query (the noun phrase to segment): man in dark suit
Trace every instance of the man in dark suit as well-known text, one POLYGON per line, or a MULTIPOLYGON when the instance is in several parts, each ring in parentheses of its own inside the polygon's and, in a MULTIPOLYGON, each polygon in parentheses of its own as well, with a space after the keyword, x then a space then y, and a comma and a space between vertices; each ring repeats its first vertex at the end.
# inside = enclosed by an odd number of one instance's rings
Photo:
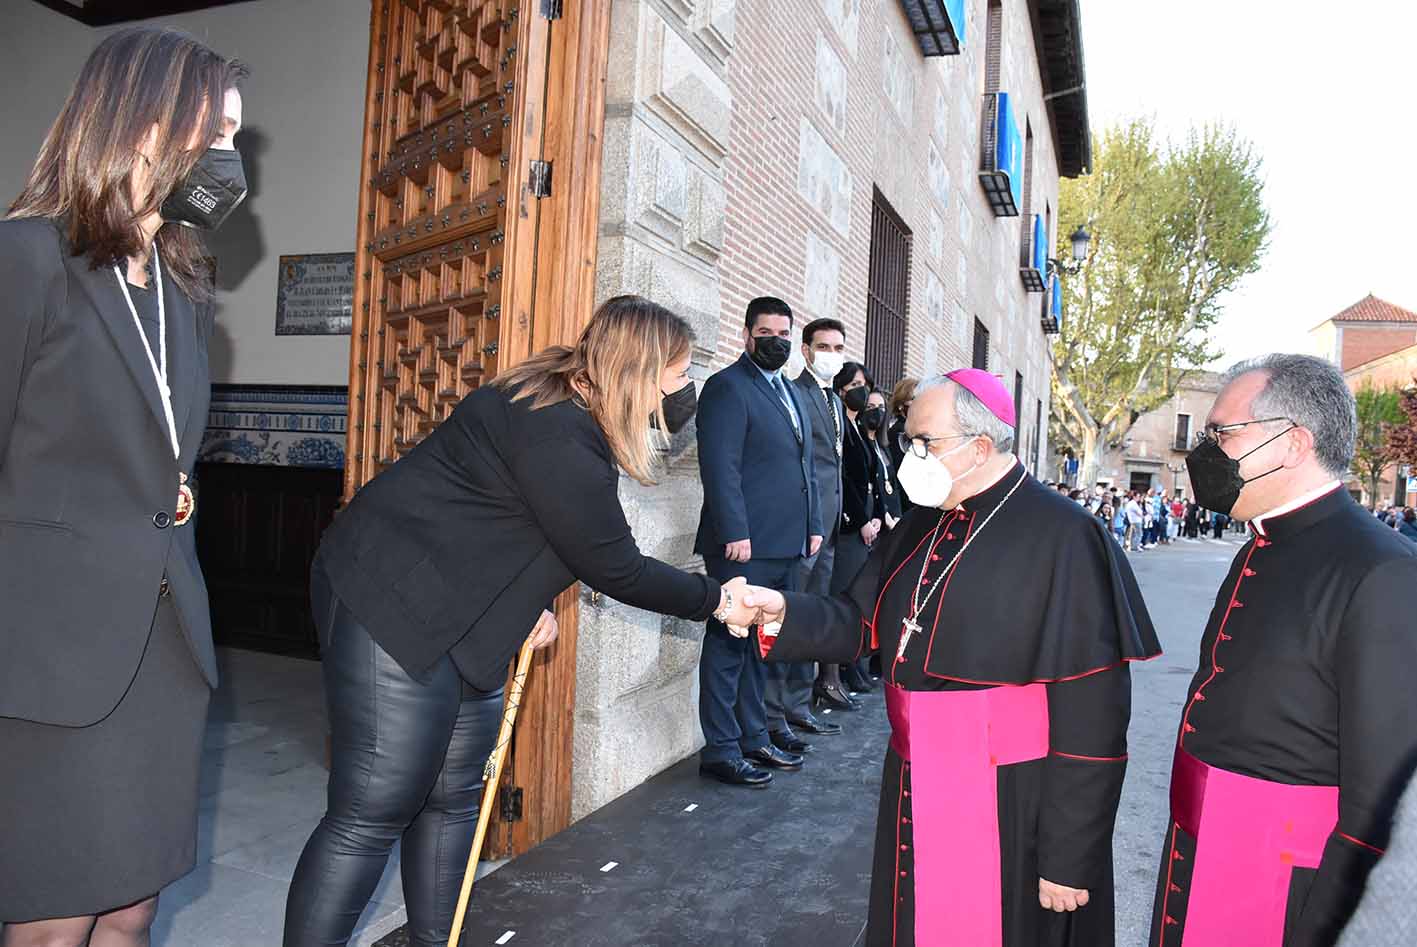
MULTIPOLYGON (((802 332, 802 354, 807 367, 793 381, 811 417, 811 452, 824 534, 820 549, 801 563, 796 587, 810 594, 829 595, 836 540, 842 504, 842 478, 841 467, 845 414, 839 397, 832 391, 833 381, 845 361, 845 328, 837 319, 821 318, 806 325, 802 332)), ((769 731, 773 744, 790 752, 804 752, 811 746, 792 731, 794 727, 806 733, 825 735, 842 732, 839 725, 822 720, 812 713, 811 702, 816 669, 814 663, 773 662, 767 665, 766 703, 769 731)))
MULTIPOLYGON (((710 576, 724 580, 743 575, 752 584, 783 590, 795 589, 802 560, 818 552, 824 533, 812 459, 812 417, 798 387, 781 376, 791 350, 792 309, 780 299, 762 296, 747 307, 744 335, 745 355, 707 380, 698 401, 697 444, 704 498, 696 544, 710 576)), ((708 621, 700 664, 700 714, 706 742, 701 758, 701 774, 732 784, 763 787, 771 781, 770 769, 798 769, 803 756, 777 748, 770 740, 764 702, 765 667, 750 638, 735 638, 722 623, 708 621)))

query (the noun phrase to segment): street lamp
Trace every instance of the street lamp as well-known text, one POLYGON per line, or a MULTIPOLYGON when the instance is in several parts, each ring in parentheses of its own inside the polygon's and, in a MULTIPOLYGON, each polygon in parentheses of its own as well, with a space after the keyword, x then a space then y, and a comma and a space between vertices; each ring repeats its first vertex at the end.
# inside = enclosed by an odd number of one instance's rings
POLYGON ((1070 236, 1072 261, 1067 263, 1054 258, 1048 259, 1048 265, 1051 272, 1067 275, 1075 275, 1079 272, 1087 258, 1087 252, 1091 237, 1081 223, 1070 236))

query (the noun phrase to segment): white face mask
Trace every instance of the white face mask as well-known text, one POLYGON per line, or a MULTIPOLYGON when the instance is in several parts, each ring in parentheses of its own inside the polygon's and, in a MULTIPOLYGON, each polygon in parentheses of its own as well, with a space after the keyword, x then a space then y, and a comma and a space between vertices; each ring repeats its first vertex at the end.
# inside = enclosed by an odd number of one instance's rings
POLYGON ((844 368, 845 358, 843 353, 821 351, 813 352, 812 365, 813 371, 820 380, 831 381, 844 368))
MULTIPOLYGON (((967 442, 940 455, 931 455, 922 459, 912 451, 907 451, 898 472, 898 478, 909 500, 917 506, 937 508, 942 507, 948 498, 956 481, 943 462, 943 458, 970 446, 972 441, 967 442)), ((967 476, 978 467, 972 469, 961 477, 967 476)))

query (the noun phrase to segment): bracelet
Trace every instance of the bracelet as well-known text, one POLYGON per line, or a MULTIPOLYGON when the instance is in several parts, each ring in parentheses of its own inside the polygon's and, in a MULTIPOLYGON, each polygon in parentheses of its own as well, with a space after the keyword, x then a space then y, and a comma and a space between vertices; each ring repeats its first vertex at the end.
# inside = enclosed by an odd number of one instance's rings
POLYGON ((725 587, 721 587, 721 592, 724 598, 724 603, 719 609, 714 612, 712 617, 716 620, 722 623, 726 623, 727 618, 731 615, 733 608, 733 599, 731 591, 725 587))

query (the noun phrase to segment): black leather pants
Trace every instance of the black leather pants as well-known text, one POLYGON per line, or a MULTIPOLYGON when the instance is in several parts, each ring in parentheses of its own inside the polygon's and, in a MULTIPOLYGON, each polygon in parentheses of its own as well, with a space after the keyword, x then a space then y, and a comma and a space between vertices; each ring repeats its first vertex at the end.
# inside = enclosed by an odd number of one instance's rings
POLYGON ((321 635, 324 682, 332 737, 332 761, 326 813, 304 848, 289 891, 284 928, 284 947, 323 947, 346 944, 381 877, 394 841, 401 839, 402 880, 412 947, 445 945, 477 823, 483 785, 482 769, 493 747, 501 720, 503 694, 472 691, 460 678, 450 659, 445 657, 420 681, 407 675, 331 592, 318 565, 312 578, 312 610, 321 635))

